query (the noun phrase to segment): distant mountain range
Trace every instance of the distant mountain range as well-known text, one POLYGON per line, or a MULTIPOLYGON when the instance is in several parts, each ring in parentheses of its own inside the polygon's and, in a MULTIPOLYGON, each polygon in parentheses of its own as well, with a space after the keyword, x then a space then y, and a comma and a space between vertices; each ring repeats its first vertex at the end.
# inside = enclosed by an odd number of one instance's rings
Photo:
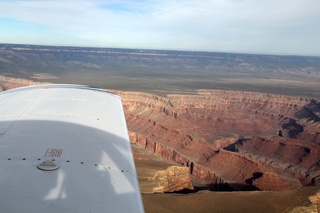
POLYGON ((170 88, 177 91, 188 89, 208 89, 223 88, 227 84, 229 89, 243 89, 248 90, 256 82, 256 90, 267 90, 271 84, 277 88, 283 84, 293 87, 297 85, 298 87, 309 88, 307 84, 311 82, 311 89, 320 79, 320 57, 292 56, 262 55, 227 53, 160 50, 130 49, 104 48, 72 47, 25 45, 7 44, 0 44, 0 74, 8 76, 49 81, 50 78, 54 82, 98 84, 94 86, 110 85, 115 89, 129 89, 131 88, 121 88, 129 80, 135 80, 136 84, 132 86, 139 90, 144 90, 138 86, 143 84, 145 89, 152 90, 170 88), (119 80, 119 88, 112 82, 102 82, 102 77, 107 77, 119 80), (264 81, 271 79, 269 83, 264 81), (157 87, 153 87, 156 83, 157 87), (164 83, 165 87, 161 87, 164 83))

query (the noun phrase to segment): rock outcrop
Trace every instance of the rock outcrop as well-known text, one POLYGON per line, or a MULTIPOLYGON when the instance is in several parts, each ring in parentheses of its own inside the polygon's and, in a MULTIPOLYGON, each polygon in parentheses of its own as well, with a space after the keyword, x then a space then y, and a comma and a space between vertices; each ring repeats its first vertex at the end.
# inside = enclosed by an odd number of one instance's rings
POLYGON ((320 192, 319 192, 314 195, 310 196, 309 197, 310 202, 311 200, 311 205, 307 206, 300 206, 295 208, 291 211, 289 212, 294 213, 300 213, 304 212, 311 213, 319 213, 320 211, 320 192))
POLYGON ((170 166, 167 170, 162 171, 158 171, 155 175, 151 180, 153 181, 157 181, 159 186, 154 188, 154 193, 176 192, 179 192, 185 190, 193 191, 194 189, 192 185, 189 169, 185 167, 174 166, 170 166))
POLYGON ((312 203, 317 209, 318 212, 320 212, 320 192, 318 192, 314 195, 309 197, 309 199, 312 203))

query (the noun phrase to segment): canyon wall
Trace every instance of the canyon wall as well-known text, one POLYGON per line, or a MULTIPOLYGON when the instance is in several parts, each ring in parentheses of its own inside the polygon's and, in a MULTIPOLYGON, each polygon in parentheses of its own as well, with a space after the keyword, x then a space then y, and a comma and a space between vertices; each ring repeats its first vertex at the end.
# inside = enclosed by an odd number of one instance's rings
POLYGON ((320 129, 320 105, 318 100, 289 96, 237 91, 209 90, 201 90, 195 95, 168 95, 166 98, 144 93, 113 91, 122 97, 128 126, 130 131, 131 141, 139 143, 142 147, 150 150, 166 159, 174 161, 182 165, 189 166, 192 177, 204 181, 214 189, 249 189, 272 190, 288 189, 315 184, 319 184, 320 180, 320 129))

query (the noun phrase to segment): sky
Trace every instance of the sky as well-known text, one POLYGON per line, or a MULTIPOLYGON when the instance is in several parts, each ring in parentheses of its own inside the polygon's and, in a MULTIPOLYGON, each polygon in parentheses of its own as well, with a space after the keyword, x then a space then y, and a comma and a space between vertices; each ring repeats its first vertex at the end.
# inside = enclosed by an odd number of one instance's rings
POLYGON ((266 54, 289 55, 301 55, 320 56, 320 0, 314 0, 0 0, 0 43, 30 44, 68 46, 102 47, 183 50, 266 54))

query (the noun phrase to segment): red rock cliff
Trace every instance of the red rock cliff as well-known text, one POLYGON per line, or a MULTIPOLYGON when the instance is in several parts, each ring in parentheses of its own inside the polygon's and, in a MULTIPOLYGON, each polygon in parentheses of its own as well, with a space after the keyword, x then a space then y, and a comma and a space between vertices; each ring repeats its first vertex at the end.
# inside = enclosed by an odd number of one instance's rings
POLYGON ((113 91, 122 97, 126 117, 132 140, 139 143, 144 147, 167 159, 173 160, 181 164, 189 166, 193 176, 217 187, 227 183, 233 188, 240 189, 249 186, 264 190, 270 190, 287 189, 304 185, 312 184, 320 178, 318 172, 312 172, 320 161, 318 153, 319 145, 319 120, 320 105, 318 101, 305 98, 249 92, 227 91, 216 90, 212 91, 200 90, 197 95, 170 95, 166 98, 144 93, 125 92, 113 91), (276 157, 280 152, 274 152, 279 143, 267 138, 277 137, 280 134, 284 140, 292 141, 296 138, 307 140, 311 145, 306 148, 293 149, 291 145, 282 147, 282 157, 276 157), (262 142, 251 142, 247 140, 253 136, 258 136, 269 141, 265 147, 262 142), (313 158, 307 157, 303 158, 303 163, 297 164, 300 158, 305 155, 306 149, 313 158), (292 153, 294 160, 288 161, 283 153, 292 153), (239 141, 243 142, 243 146, 239 146, 239 141))

